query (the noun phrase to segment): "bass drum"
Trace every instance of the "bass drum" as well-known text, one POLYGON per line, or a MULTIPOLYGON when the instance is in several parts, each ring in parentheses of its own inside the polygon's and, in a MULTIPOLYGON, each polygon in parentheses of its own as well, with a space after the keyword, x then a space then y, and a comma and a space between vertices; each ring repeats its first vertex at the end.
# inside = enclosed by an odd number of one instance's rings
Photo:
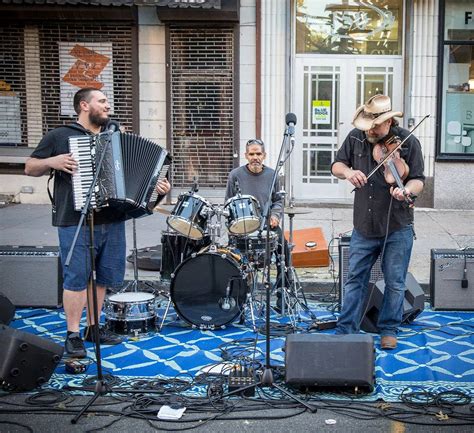
POLYGON ((170 296, 177 314, 187 322, 201 329, 212 329, 223 327, 236 319, 239 315, 245 302, 248 289, 247 277, 242 271, 240 264, 241 257, 228 250, 223 249, 215 252, 206 252, 186 259, 175 271, 170 288, 170 296))

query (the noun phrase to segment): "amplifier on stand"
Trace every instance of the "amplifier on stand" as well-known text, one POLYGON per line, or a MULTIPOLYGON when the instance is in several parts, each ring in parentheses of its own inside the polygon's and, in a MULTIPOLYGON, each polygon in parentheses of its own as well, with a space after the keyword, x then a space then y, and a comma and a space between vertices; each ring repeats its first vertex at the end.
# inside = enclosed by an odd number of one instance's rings
POLYGON ((44 246, 0 246, 0 291, 17 307, 60 307, 62 303, 62 270, 58 247, 44 246))
MULTIPOLYGON (((342 308, 345 291, 344 290, 344 286, 347 280, 349 268, 349 248, 350 244, 351 236, 344 236, 340 238, 339 245, 339 304, 342 308)), ((370 275, 369 282, 374 284, 378 281, 384 279, 382 271, 380 257, 379 257, 373 266, 370 275)))
POLYGON ((453 249, 431 249, 430 277, 430 295, 431 305, 434 310, 474 310, 474 249, 459 250, 453 249))

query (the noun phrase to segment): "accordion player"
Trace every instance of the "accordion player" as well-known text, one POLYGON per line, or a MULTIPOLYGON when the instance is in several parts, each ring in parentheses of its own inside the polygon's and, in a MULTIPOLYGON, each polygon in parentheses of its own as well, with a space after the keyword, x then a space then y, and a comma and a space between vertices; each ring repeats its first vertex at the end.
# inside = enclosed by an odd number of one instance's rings
POLYGON ((99 209, 105 207, 112 207, 116 208, 125 214, 127 218, 138 218, 152 213, 155 205, 162 197, 155 191, 156 183, 167 176, 171 162, 171 158, 167 151, 156 143, 150 140, 131 133, 122 133, 118 131, 103 133, 91 136, 74 136, 69 138, 69 149, 78 164, 78 168, 74 173, 72 179, 73 187, 74 205, 75 211, 81 211, 86 201, 87 195, 94 178, 98 178, 90 201, 92 209, 99 209))

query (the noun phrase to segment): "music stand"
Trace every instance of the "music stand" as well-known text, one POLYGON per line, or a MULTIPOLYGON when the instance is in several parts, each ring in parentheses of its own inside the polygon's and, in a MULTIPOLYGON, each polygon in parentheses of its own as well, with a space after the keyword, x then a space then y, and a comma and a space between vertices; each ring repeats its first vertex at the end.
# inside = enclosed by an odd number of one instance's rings
POLYGON ((271 255, 269 237, 271 200, 277 177, 279 172, 293 149, 286 149, 289 139, 293 134, 289 132, 290 126, 290 122, 296 123, 296 116, 290 112, 286 117, 286 122, 288 126, 285 130, 276 167, 274 171, 267 201, 266 200, 260 231, 266 224, 265 256, 266 280, 264 284, 266 297, 265 326, 265 366, 259 382, 234 390, 223 395, 224 397, 244 392, 247 389, 255 387, 272 387, 277 389, 288 397, 307 408, 314 414, 317 409, 274 382, 272 368, 270 362, 270 290, 271 286, 270 279, 270 275, 271 255))
MULTIPOLYGON (((106 152, 106 149, 110 142, 113 130, 109 129, 108 131, 98 134, 98 141, 104 139, 98 164, 96 166, 96 170, 93 176, 92 182, 87 192, 84 204, 81 210, 81 216, 76 228, 75 234, 64 265, 68 267, 82 226, 86 217, 88 222, 89 230, 89 246, 91 265, 91 270, 89 278, 89 284, 92 290, 92 299, 94 324, 93 328, 97 370, 97 381, 95 387, 94 395, 71 421, 72 424, 76 424, 79 419, 88 408, 93 404, 96 399, 107 391, 107 387, 103 377, 100 346, 99 322, 96 279, 95 258, 94 219, 94 211, 91 206, 92 194, 95 188, 102 166, 106 152)), ((90 315, 90 308, 89 291, 87 291, 87 300, 88 312, 90 315)))

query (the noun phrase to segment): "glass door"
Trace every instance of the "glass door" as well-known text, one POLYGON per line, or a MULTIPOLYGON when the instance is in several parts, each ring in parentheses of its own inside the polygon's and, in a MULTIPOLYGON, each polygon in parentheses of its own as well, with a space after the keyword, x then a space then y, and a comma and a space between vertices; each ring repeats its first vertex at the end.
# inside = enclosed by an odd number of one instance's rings
POLYGON ((294 195, 297 200, 313 200, 342 202, 351 200, 349 184, 331 175, 330 168, 339 147, 353 128, 351 121, 356 108, 361 105, 370 97, 376 94, 388 94, 392 99, 392 106, 397 109, 402 109, 402 58, 376 58, 336 56, 297 56, 295 63, 295 103, 298 125, 296 132, 296 142, 293 159, 294 163, 292 184, 294 189, 294 195))

